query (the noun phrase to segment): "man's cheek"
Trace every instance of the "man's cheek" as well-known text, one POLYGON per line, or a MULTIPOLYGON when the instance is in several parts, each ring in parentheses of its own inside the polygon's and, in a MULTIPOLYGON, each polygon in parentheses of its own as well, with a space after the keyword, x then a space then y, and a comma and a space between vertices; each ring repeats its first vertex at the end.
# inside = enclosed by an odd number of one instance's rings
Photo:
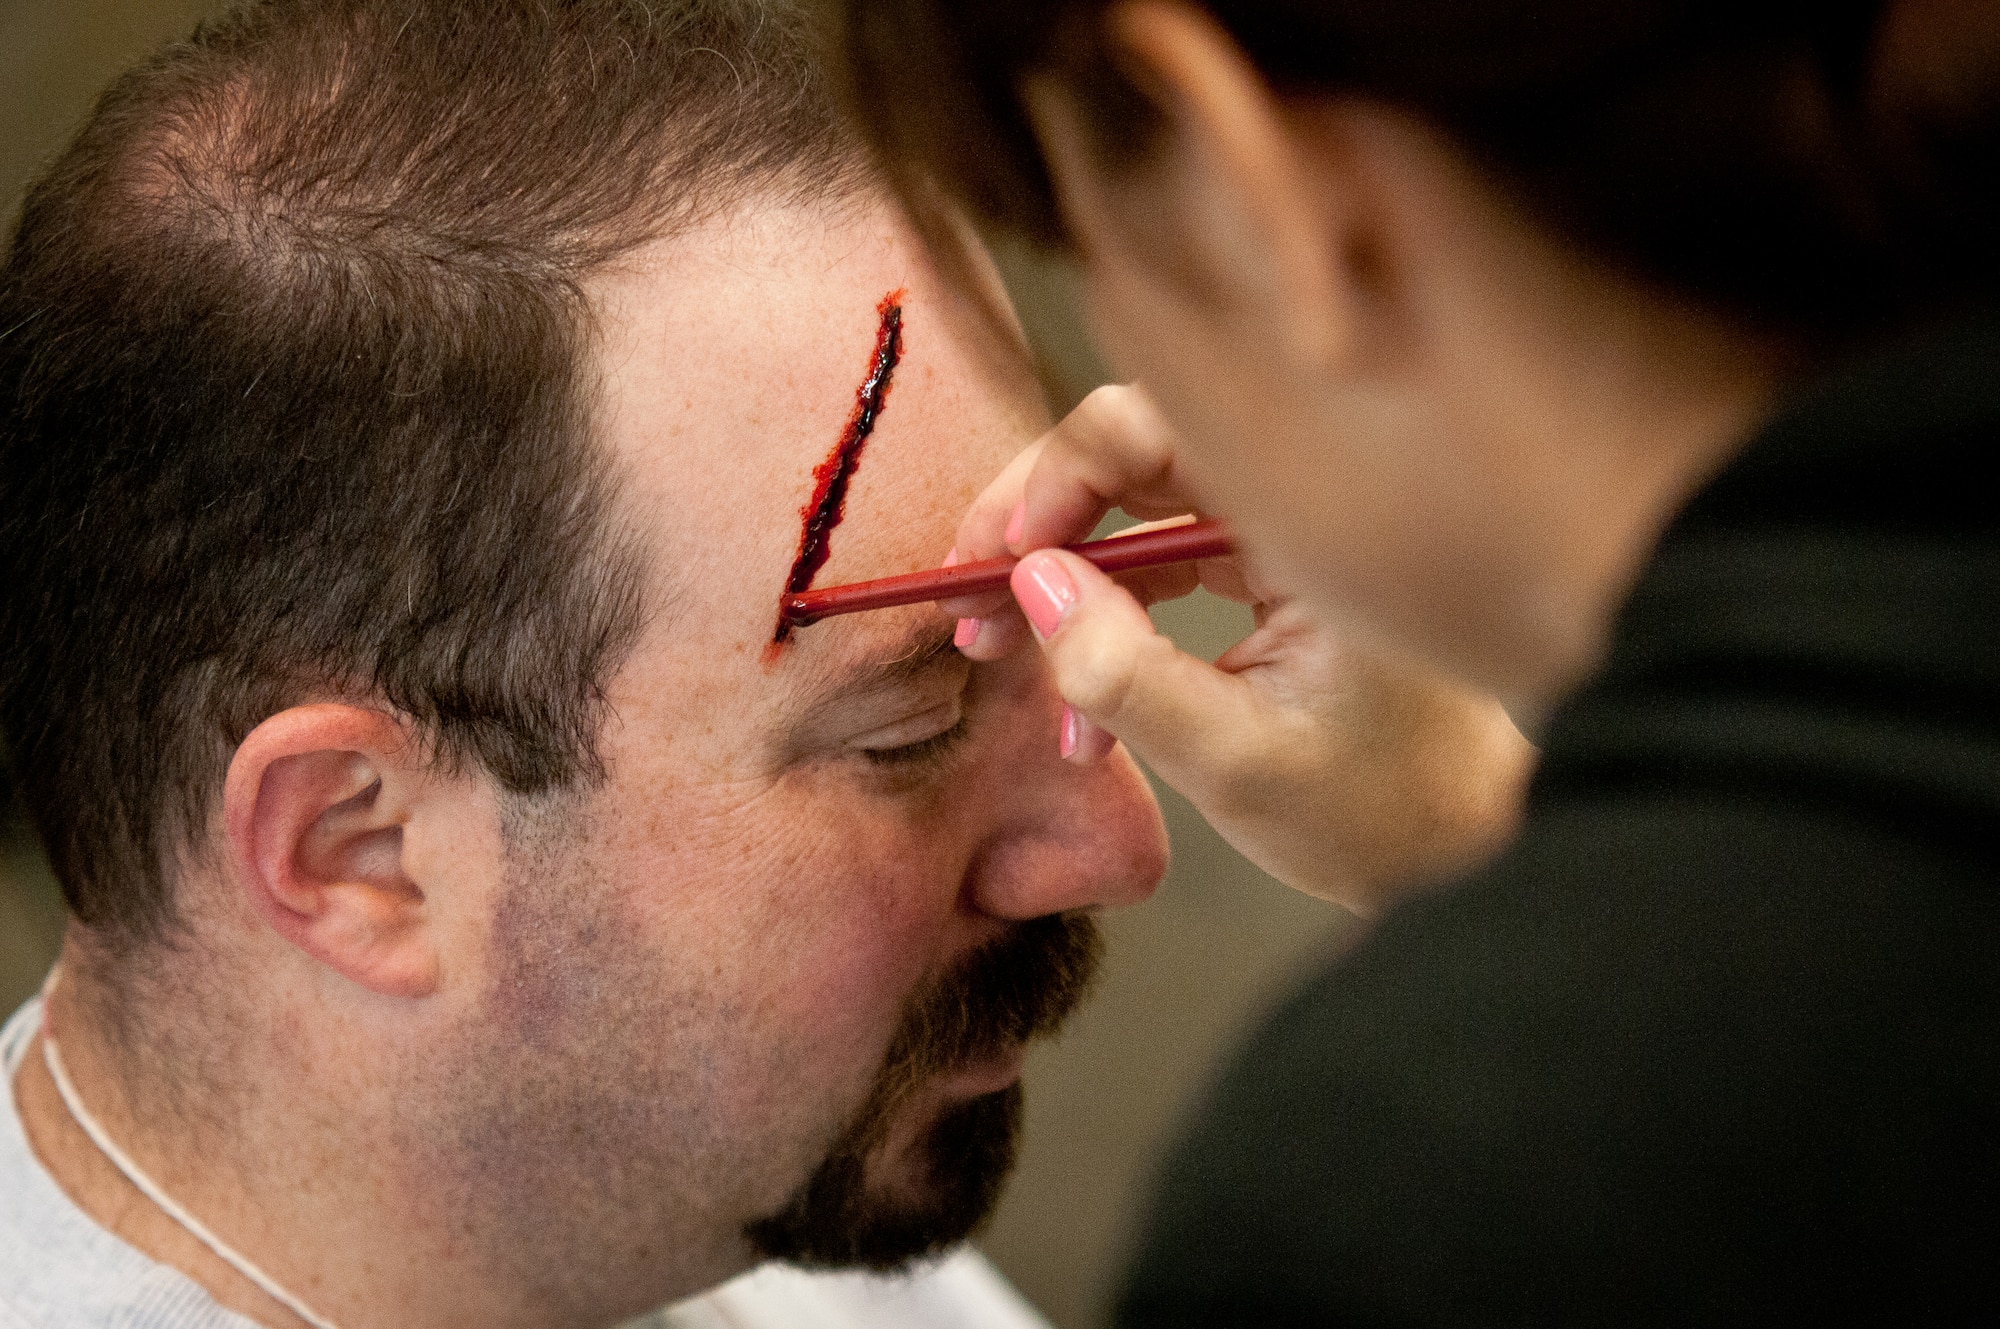
POLYGON ((712 1000, 728 1006, 741 1037, 764 1045, 769 1061, 750 1051, 745 1060, 766 1066, 741 1088, 758 1094, 758 1079, 842 1105, 865 1089, 880 1065, 910 994, 964 943, 955 926, 966 855, 959 835, 924 812, 922 799, 885 796, 858 773, 831 763, 758 788, 717 787, 646 809, 645 832, 629 844, 620 870, 633 878, 644 926, 667 967, 700 970, 686 976, 712 1000))
POLYGON ((770 993, 796 1027, 824 1035, 835 1028, 851 1030, 878 1059, 908 996, 939 959, 945 946, 946 916, 909 862, 877 856, 850 842, 839 860, 804 884, 785 927, 772 934, 783 939, 783 954, 771 956, 773 969, 787 976, 770 993))
POLYGON ((786 1166, 777 1171, 782 1182, 765 1199, 773 1206, 783 1201, 822 1160, 828 1143, 849 1124, 872 1092, 909 996, 923 979, 924 938, 867 923, 830 920, 810 944, 775 947, 761 956, 757 968, 763 980, 755 1029, 743 1028, 741 1036, 760 1045, 752 1058, 764 1068, 743 1078, 748 1119, 770 1123, 766 1149, 782 1149, 779 1140, 792 1141, 786 1166))

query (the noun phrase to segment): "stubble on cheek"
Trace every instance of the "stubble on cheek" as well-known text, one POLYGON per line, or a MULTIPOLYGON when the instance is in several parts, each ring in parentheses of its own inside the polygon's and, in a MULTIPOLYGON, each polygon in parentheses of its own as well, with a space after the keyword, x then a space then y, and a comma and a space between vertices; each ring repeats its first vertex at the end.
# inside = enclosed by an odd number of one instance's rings
POLYGON ((729 1242, 713 1235, 727 1229, 727 1160, 738 1151, 722 1112, 728 1045, 737 1017, 727 1001, 652 947, 627 898, 592 865, 584 829, 541 826, 511 834, 507 882, 492 919, 487 982, 462 1025, 413 1076, 429 1087, 408 1105, 409 1153, 427 1172, 425 1189, 468 1256, 493 1260, 540 1287, 550 1307, 576 1314, 611 1289, 632 1283, 635 1295, 668 1294, 728 1275, 742 1262, 729 1242))

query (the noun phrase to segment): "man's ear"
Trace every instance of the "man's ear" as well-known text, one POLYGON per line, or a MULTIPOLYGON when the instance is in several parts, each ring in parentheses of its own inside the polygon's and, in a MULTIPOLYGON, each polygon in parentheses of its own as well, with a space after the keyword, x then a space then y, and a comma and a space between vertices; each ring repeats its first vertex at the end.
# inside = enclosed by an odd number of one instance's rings
POLYGON ((1169 283, 1213 320, 1255 322, 1259 341, 1275 341, 1297 363, 1323 364, 1353 340, 1354 329, 1341 300, 1339 192, 1313 176, 1278 98, 1234 40, 1206 12, 1177 0, 1130 0, 1109 10, 1107 36, 1133 78, 1155 101, 1167 124, 1144 164, 1123 169, 1105 164, 1072 94, 1055 79, 1031 79, 1023 92, 1067 219, 1093 269, 1123 269, 1125 279, 1169 283))
POLYGON ((423 997, 437 990, 441 964, 432 924, 427 924, 424 893, 406 872, 403 836, 414 806, 435 787, 423 753, 402 724, 383 712, 341 704, 315 704, 288 709, 264 721, 241 743, 230 764, 224 788, 223 820, 232 875, 269 926, 315 960, 366 988, 388 996, 423 997))

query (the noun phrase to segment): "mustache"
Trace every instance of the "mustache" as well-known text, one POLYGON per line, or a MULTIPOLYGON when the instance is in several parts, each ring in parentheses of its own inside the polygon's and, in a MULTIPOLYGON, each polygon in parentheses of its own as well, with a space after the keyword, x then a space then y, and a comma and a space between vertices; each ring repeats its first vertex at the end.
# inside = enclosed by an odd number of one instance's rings
POLYGON ((1088 994, 1100 969, 1103 950, 1102 933, 1093 915, 1068 913, 1028 920, 959 961, 911 999, 885 1058, 884 1082, 905 1087, 942 1072, 992 1057, 1014 1046, 1054 1033, 1088 994))

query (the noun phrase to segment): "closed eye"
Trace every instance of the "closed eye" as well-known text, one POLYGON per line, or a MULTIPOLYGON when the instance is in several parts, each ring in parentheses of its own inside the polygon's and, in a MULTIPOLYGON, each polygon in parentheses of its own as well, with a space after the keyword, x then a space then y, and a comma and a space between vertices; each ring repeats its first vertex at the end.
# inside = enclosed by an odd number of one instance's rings
POLYGON ((889 748, 863 748, 862 752, 871 763, 881 766, 906 769, 944 761, 969 733, 969 718, 962 714, 951 727, 919 741, 889 748))

